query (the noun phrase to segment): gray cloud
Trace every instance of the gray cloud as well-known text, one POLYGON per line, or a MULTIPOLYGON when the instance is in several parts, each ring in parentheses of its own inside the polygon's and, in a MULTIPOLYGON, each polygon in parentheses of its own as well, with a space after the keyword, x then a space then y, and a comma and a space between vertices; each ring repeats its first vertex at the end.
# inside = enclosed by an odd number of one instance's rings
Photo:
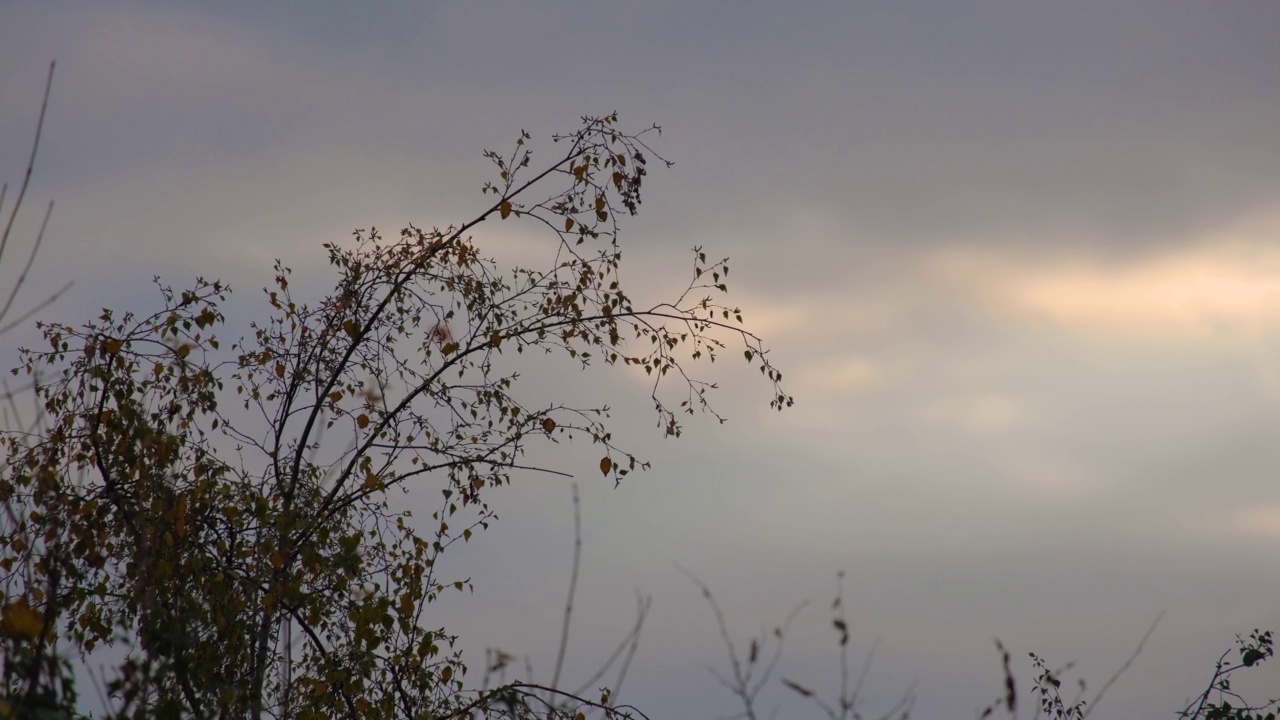
MULTIPOLYGON (((448 224, 480 208, 481 148, 505 145, 522 126, 536 133, 536 157, 551 158, 550 132, 569 129, 579 114, 619 109, 630 123, 663 122, 662 150, 678 164, 653 176, 643 215, 628 230, 625 275, 651 296, 679 281, 689 246, 732 255, 742 306, 765 326, 802 405, 780 416, 765 412, 749 369, 716 367, 730 424, 696 426, 685 443, 657 443, 640 384, 601 373, 538 376, 539 388, 605 398, 657 468, 616 490, 597 484, 581 448, 547 459, 582 474, 589 554, 574 659, 584 669, 627 625, 635 585, 658 598, 626 696, 662 715, 711 715, 729 708, 700 667, 720 656, 710 616, 672 562, 693 567, 720 591, 742 632, 776 620, 806 596, 824 605, 835 569, 848 570, 858 643, 885 642, 874 691, 883 698, 920 679, 922 717, 978 707, 1000 687, 992 634, 1021 650, 1081 661, 1095 685, 1120 663, 1156 611, 1170 612, 1151 649, 1103 706, 1116 717, 1165 717, 1237 632, 1276 623, 1274 572, 1277 455, 1268 436, 1280 410, 1267 265, 1231 255, 1239 244, 1273 255, 1265 219, 1278 213, 1275 6, 1152 2, 1092 8, 1014 3, 808 3, 783 10, 768 3, 392 3, 376 12, 316 3, 305 13, 244 3, 18 3, 0 19, 0 168, 10 180, 21 170, 47 58, 60 61, 35 200, 59 200, 39 283, 76 279, 77 291, 49 315, 78 318, 103 305, 145 306, 150 275, 224 275, 247 308, 279 255, 321 290, 321 241, 342 241, 353 227, 448 224), (1241 299, 1224 307, 1222 292, 1180 295, 1176 312, 1162 310, 1166 277, 1196 277, 1220 259, 1213 279, 1241 299), (1101 310, 1080 313, 1081 288, 1107 288, 1101 310), (936 271, 958 256, 959 275, 936 271)), ((569 557, 569 504, 565 483, 530 477, 498 502, 503 521, 456 558, 483 592, 440 610, 476 650, 491 642, 550 661, 569 557)), ((817 610, 802 621, 785 670, 797 680, 831 671, 825 620, 817 610)), ((505 228, 477 236, 483 247, 532 256, 536 236, 505 228)))

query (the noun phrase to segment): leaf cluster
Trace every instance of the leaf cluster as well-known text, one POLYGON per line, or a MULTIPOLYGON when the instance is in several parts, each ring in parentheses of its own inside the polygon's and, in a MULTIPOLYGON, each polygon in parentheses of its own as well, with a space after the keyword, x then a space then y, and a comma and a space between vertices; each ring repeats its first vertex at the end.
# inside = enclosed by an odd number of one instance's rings
MULTIPOLYGON (((653 152, 644 133, 625 134, 611 115, 584 119, 579 131, 556 139, 567 151, 535 174, 526 132, 509 155, 486 154, 498 168, 498 181, 484 186, 491 203, 470 221, 429 231, 410 226, 388 240, 375 228, 355 232, 351 243, 325 245, 336 278, 333 291, 313 305, 295 298, 290 267, 277 261, 273 286, 264 289, 265 309, 246 337, 225 344, 218 336, 229 287, 203 278, 179 291, 159 281, 160 308, 146 315, 107 309, 86 325, 40 324, 45 347, 24 349, 18 373, 32 378, 46 421, 32 432, 6 432, 1 487, 0 565, 8 658, 82 658, 107 645, 125 655, 106 685, 115 717, 464 717, 484 710, 491 717, 560 717, 561 705, 536 708, 518 683, 490 692, 469 691, 456 639, 429 609, 444 592, 471 591, 469 580, 440 577, 439 557, 495 520, 487 497, 525 471, 564 472, 526 460, 531 447, 581 441, 600 448, 599 470, 617 482, 647 464, 617 444, 608 427, 609 408, 530 403, 521 391, 521 357, 528 354, 642 370, 654 379, 651 397, 664 435, 681 435, 680 417, 712 409, 708 393, 716 386, 691 374, 690 363, 714 358, 735 337, 772 386, 774 408, 792 404, 759 338, 742 326, 741 311, 724 304, 728 261, 710 263, 699 248, 687 290, 666 302, 641 307, 620 281, 619 210, 634 215, 653 152), (555 242, 552 262, 541 268, 506 267, 486 256, 472 234, 482 223, 521 220, 543 228, 555 242), (421 519, 389 502, 391 488, 434 491, 435 511, 421 519)), ((5 675, 10 697, 35 682, 16 670, 5 675)))

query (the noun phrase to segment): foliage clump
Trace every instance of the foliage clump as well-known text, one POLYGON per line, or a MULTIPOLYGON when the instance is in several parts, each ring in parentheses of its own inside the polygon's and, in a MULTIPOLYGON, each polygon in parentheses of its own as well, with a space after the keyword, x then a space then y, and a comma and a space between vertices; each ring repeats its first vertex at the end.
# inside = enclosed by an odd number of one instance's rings
POLYGON ((648 307, 634 303, 620 279, 619 216, 636 214, 649 164, 665 162, 647 145, 648 132, 625 134, 613 115, 585 118, 577 132, 554 139, 567 150, 535 172, 527 133, 521 133, 510 155, 488 152, 498 179, 484 187, 489 205, 471 220, 443 229, 407 228, 391 239, 372 229, 326 247, 336 278, 333 291, 313 305, 295 299, 290 269, 278 261, 263 315, 247 337, 226 344, 218 338, 228 286, 201 278, 189 289, 160 288, 160 309, 143 315, 107 309, 86 325, 40 324, 46 346, 24 350, 19 372, 33 378, 44 421, 29 432, 6 432, 0 488, 0 587, 4 594, 4 691, 10 698, 67 698, 65 657, 80 658, 105 646, 125 649, 108 687, 114 717, 277 717, 444 718, 484 711, 491 717, 574 716, 585 698, 532 704, 533 686, 514 684, 482 693, 468 689, 466 666, 448 629, 425 612, 444 592, 468 588, 466 579, 443 579, 436 570, 441 555, 494 520, 487 498, 521 472, 556 469, 532 464, 526 454, 534 445, 580 439, 599 448, 599 471, 617 482, 646 464, 619 445, 608 428, 608 407, 528 403, 521 391, 520 357, 544 353, 584 367, 594 362, 650 375, 658 425, 665 436, 679 436, 682 416, 708 410, 711 384, 692 375, 691 363, 713 359, 734 340, 768 380, 776 409, 792 404, 759 338, 742 325, 741 312, 723 302, 729 268, 696 248, 689 283, 681 295, 648 307), (551 263, 539 268, 506 267, 486 255, 471 234, 483 223, 519 220, 544 229, 551 263), (438 505, 427 518, 390 505, 388 490, 410 484, 436 488, 438 505))

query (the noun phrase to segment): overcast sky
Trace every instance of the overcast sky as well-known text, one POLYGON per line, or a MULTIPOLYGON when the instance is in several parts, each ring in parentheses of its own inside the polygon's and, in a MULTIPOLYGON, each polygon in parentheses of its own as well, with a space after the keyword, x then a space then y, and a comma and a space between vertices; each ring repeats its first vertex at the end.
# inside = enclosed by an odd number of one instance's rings
MULTIPOLYGON (((631 622, 634 588, 654 596, 654 611, 622 696, 657 718, 719 717, 735 707, 704 666, 725 666, 712 615, 675 562, 708 581, 743 639, 807 598, 780 671, 828 692, 838 678, 827 609, 838 569, 846 571, 855 655, 881 641, 867 687, 868 710, 884 707, 915 682, 918 718, 966 717, 1001 691, 996 635, 1020 658, 1034 650, 1056 664, 1075 659, 1095 689, 1121 664, 1157 612, 1167 613, 1154 638, 1093 717, 1168 718, 1201 687, 1234 634, 1280 622, 1280 91, 1280 4, 1269 2, 631 2, 163 2, 0 0, 0 174, 20 179, 48 61, 59 62, 32 203, 58 202, 35 284, 76 286, 46 317, 82 322, 101 306, 153 307, 152 274, 181 285, 198 274, 229 280, 248 309, 278 256, 323 287, 323 241, 342 241, 357 227, 463 222, 483 206, 484 148, 506 149, 523 127, 550 158, 549 134, 574 129, 578 116, 619 110, 626 126, 664 125, 660 148, 676 167, 651 175, 642 214, 626 228, 624 278, 655 294, 682 276, 690 246, 733 257, 735 299, 774 347, 798 406, 779 416, 748 368, 718 368, 729 424, 694 423, 682 441, 662 441, 652 424, 644 387, 619 374, 556 374, 565 392, 593 392, 620 409, 619 427, 656 466, 615 490, 594 471, 595 456, 572 449, 552 462, 581 476, 586 548, 570 666, 581 675, 606 655, 631 622)), ((454 563, 477 582, 476 598, 442 609, 435 621, 459 631, 476 664, 488 644, 532 657, 544 680, 553 661, 571 554, 572 516, 568 482, 532 476, 495 500, 502 520, 454 563)), ((776 685, 763 703, 787 719, 818 716, 776 685)), ((475 241, 499 256, 528 240, 484 230, 475 241)))

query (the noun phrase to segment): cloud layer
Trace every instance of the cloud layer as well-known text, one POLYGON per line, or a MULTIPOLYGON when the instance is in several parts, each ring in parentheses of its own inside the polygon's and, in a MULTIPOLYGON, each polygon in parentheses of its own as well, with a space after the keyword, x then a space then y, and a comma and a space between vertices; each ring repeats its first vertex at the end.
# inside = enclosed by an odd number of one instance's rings
MULTIPOLYGON (((990 701, 1001 682, 990 638, 1081 665, 1096 684, 1118 666, 1159 609, 1170 611, 1155 641, 1105 703, 1116 718, 1166 717, 1237 632, 1280 622, 1275 608, 1280 411, 1280 129, 1275 88, 1277 6, 1156 1, 1088 9, 1020 3, 810 2, 782 12, 767 3, 655 2, 621 8, 571 2, 388 5, 375 10, 314 2, 306 14, 247 3, 111 2, 9 3, 0 35, 0 170, 12 181, 22 169, 47 58, 60 61, 34 199, 59 201, 36 285, 76 280, 75 292, 47 316, 77 321, 104 305, 147 307, 149 276, 222 275, 248 308, 278 256, 323 290, 322 241, 343 241, 354 227, 451 224, 479 208, 485 147, 503 147, 523 127, 535 134, 535 159, 551 157, 550 133, 571 128, 579 114, 618 109, 631 124, 664 123, 661 147, 677 167, 652 176, 642 216, 626 230, 624 278, 650 299, 681 282, 691 246, 733 256, 734 300, 771 343, 800 405, 775 416, 749 368, 715 365, 728 425, 697 424, 682 443, 659 442, 643 392, 611 375, 548 372, 539 388, 606 398, 657 468, 616 491, 590 482, 593 459, 572 452, 547 461, 582 474, 588 546, 575 668, 584 669, 618 637, 637 585, 658 599, 626 696, 656 716, 713 716, 732 709, 700 667, 720 656, 712 619, 672 562, 692 567, 718 590, 739 630, 778 620, 801 598, 824 604, 836 569, 846 569, 859 649, 882 638, 878 699, 920 680, 920 716, 950 716, 990 701)), ((484 592, 445 614, 477 651, 491 643, 547 661, 563 596, 570 522, 567 487, 532 477, 501 502, 502 522, 461 558, 484 592)), ((815 612, 788 651, 788 677, 819 677, 832 667, 825 620, 815 612)), ((477 243, 503 258, 535 263, 539 235, 505 227, 477 234, 477 243)))

